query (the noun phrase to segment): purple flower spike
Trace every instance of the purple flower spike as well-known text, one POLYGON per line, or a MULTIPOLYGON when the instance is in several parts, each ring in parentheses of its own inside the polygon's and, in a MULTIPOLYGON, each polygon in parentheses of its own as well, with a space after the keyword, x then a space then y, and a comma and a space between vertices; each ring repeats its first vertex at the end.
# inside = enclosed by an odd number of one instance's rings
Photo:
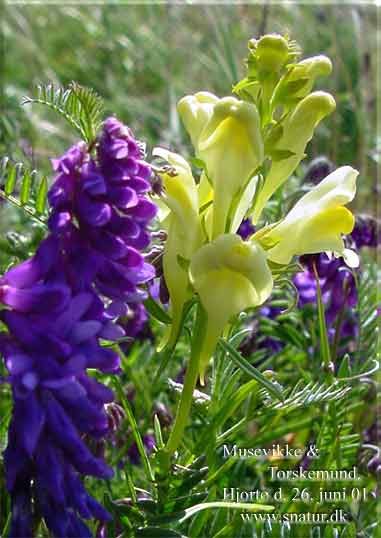
POLYGON ((88 368, 111 374, 121 372, 119 355, 101 344, 102 338, 113 342, 127 335, 134 336, 145 323, 147 316, 142 301, 146 294, 140 286, 154 276, 154 268, 144 261, 143 249, 150 243, 149 225, 156 212, 156 207, 144 196, 150 189, 150 166, 144 162, 140 147, 129 129, 114 118, 108 118, 96 145, 98 154, 91 156, 85 143, 76 144, 60 158, 52 161, 56 177, 47 197, 52 210, 49 220, 50 235, 43 241, 33 257, 8 271, 0 280, 0 302, 8 307, 0 310, 0 321, 8 327, 8 333, 1 333, 0 346, 13 394, 13 411, 4 458, 7 485, 12 503, 11 538, 31 538, 35 520, 42 516, 52 535, 62 538, 92 537, 92 533, 82 519, 98 519, 101 525, 112 518, 109 513, 87 493, 82 482, 84 475, 109 480, 114 474, 101 455, 92 453, 87 444, 88 437, 101 443, 112 427, 104 406, 113 400, 113 391, 89 375, 88 368))

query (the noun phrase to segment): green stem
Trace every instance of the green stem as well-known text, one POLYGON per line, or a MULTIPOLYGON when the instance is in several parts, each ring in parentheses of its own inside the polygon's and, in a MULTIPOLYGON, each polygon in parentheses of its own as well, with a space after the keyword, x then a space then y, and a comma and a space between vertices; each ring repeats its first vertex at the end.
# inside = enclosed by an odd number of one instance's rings
POLYGON ((166 448, 169 454, 173 454, 177 449, 180 443, 187 423, 191 408, 193 398, 193 394, 196 384, 199 372, 200 352, 206 323, 205 312, 200 303, 197 305, 197 311, 194 331, 194 335, 192 340, 190 361, 185 377, 184 384, 175 420, 174 426, 168 440, 166 448))
POLYGON ((315 277, 317 290, 317 302, 319 325, 319 329, 320 343, 324 367, 325 365, 327 380, 329 382, 333 382, 334 378, 333 374, 331 370, 331 351, 329 343, 325 314, 325 310, 323 302, 319 276, 316 265, 317 264, 313 263, 313 269, 315 277))
POLYGON ((343 289, 344 297, 343 305, 340 310, 336 321, 334 338, 331 352, 332 360, 336 363, 338 352, 340 341, 341 331, 345 316, 347 308, 347 302, 350 289, 346 281, 343 289))
POLYGON ((147 477, 152 483, 155 478, 152 470, 150 464, 149 459, 146 453, 142 439, 139 432, 137 424, 130 405, 127 398, 124 395, 123 388, 119 379, 117 377, 114 382, 117 394, 121 402, 132 431, 132 434, 138 449, 142 462, 147 477))

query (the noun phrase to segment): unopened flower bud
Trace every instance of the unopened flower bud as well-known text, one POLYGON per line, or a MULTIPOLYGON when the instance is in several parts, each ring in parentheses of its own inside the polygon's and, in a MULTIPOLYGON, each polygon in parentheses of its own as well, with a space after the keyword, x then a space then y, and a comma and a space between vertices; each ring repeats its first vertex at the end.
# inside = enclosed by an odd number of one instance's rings
POLYGON ((256 54, 258 66, 258 69, 263 72, 277 72, 281 70, 288 58, 289 53, 287 40, 278 34, 269 34, 260 38, 256 43, 256 54))

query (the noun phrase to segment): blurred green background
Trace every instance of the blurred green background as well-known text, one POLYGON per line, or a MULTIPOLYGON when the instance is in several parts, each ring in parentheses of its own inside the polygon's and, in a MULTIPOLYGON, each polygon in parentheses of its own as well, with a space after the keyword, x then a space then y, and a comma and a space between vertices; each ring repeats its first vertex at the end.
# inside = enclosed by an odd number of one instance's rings
POLYGON ((50 170, 48 158, 62 152, 74 139, 74 134, 53 115, 35 106, 20 106, 21 96, 33 94, 35 85, 51 81, 65 86, 73 80, 95 89, 106 101, 107 110, 129 124, 139 138, 147 140, 149 148, 160 143, 187 152, 187 141, 176 114, 176 101, 185 94, 201 90, 208 90, 220 96, 229 94, 233 83, 243 77, 247 40, 268 32, 287 33, 301 45, 304 57, 324 53, 333 60, 334 70, 331 78, 319 80, 319 87, 332 92, 337 102, 337 111, 319 127, 317 135, 308 148, 308 160, 323 153, 337 165, 350 164, 361 170, 357 202, 357 212, 375 213, 377 196, 376 171, 380 155, 377 145, 376 119, 377 33, 376 5, 285 4, 250 4, 214 5, 198 4, 74 5, 42 5, 6 5, 3 20, 4 50, 2 110, 0 151, 46 171, 50 170))

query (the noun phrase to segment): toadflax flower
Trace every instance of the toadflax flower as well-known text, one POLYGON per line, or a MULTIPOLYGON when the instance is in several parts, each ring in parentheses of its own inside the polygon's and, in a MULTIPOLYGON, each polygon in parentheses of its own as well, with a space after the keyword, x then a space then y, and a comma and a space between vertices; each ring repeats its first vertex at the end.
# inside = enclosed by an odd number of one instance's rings
POLYGON ((182 264, 181 260, 189 262, 192 255, 202 242, 202 235, 201 222, 199 216, 199 199, 196 184, 189 165, 182 157, 161 148, 156 148, 154 154, 166 160, 172 168, 172 172, 168 171, 161 174, 165 193, 163 200, 171 211, 165 222, 168 233, 167 240, 165 244, 163 259, 163 269, 166 285, 170 293, 172 322, 170 334, 168 338, 168 345, 173 346, 176 342, 180 326, 184 304, 193 296, 190 288, 187 268, 182 264))
MULTIPOLYGON (((278 221, 262 225, 262 213, 268 201, 293 173, 305 156, 306 147, 319 123, 335 109, 335 100, 328 92, 312 91, 316 78, 330 74, 332 67, 330 60, 324 56, 317 56, 297 62, 299 50, 294 41, 272 34, 249 42, 250 51, 247 63, 247 76, 232 88, 239 98, 228 96, 220 98, 206 91, 183 97, 178 104, 178 112, 193 145, 197 168, 202 169, 198 180, 193 178, 191 168, 182 157, 159 149, 160 154, 176 172, 171 179, 167 166, 158 171, 163 183, 162 201, 168 200, 169 220, 177 225, 168 228, 164 274, 168 287, 172 312, 172 345, 176 342, 186 302, 193 298, 201 304, 196 316, 196 326, 203 326, 206 331, 195 331, 185 392, 196 382, 191 376, 196 369, 193 364, 198 360, 201 377, 220 337, 229 325, 230 319, 243 310, 260 305, 271 295, 273 285, 295 256, 331 251, 337 257, 343 257, 352 267, 358 264, 357 255, 344 244, 343 236, 352 232, 355 218, 346 206, 355 197, 357 171, 347 165, 333 172, 301 198, 289 213, 278 221), (207 323, 201 321, 206 311, 207 323), (256 234, 249 237, 254 225, 256 234), (249 239, 243 242, 240 235, 249 239)), ((178 430, 169 441, 172 451, 180 437, 178 430)), ((184 413, 185 405, 180 404, 179 416, 184 413)))
POLYGON ((272 290, 273 282, 271 272, 267 264, 265 253, 258 244, 244 242, 237 234, 226 234, 220 236, 212 242, 201 247, 192 258, 190 266, 190 278, 193 285, 207 314, 207 322, 202 346, 200 352, 200 378, 202 383, 204 378, 204 372, 210 357, 213 353, 218 340, 231 318, 247 308, 260 305, 268 298, 272 290), (221 302, 221 297, 225 298, 221 302))
POLYGON ((344 206, 354 199, 357 173, 352 167, 343 167, 332 173, 302 198, 284 219, 262 225, 262 214, 268 201, 293 173, 305 156, 306 147, 319 123, 335 109, 335 99, 324 91, 311 92, 316 78, 330 73, 332 65, 328 58, 319 56, 296 62, 299 50, 295 42, 277 35, 269 35, 249 42, 250 53, 247 62, 247 76, 232 88, 239 98, 228 96, 219 98, 205 91, 183 97, 178 104, 178 111, 186 130, 190 136, 196 158, 193 162, 201 171, 199 178, 193 178, 190 166, 179 156, 161 154, 176 170, 176 163, 182 163, 171 184, 168 165, 157 171, 163 181, 162 202, 168 197, 169 219, 180 225, 167 228, 167 243, 173 251, 171 261, 164 270, 170 298, 170 307, 178 312, 172 319, 172 328, 177 336, 185 313, 184 304, 192 299, 197 305, 189 361, 174 426, 167 443, 167 450, 173 454, 180 444, 191 406, 192 395, 199 374, 202 383, 207 365, 215 350, 219 338, 226 333, 240 312, 263 304, 272 293, 274 281, 286 276, 293 256, 330 251, 355 266, 358 260, 354 252, 345 248, 342 235, 352 232, 354 221, 353 214, 344 206), (239 226, 246 219, 250 219, 246 229, 239 226), (255 234, 250 238, 251 227, 255 225, 255 234), (239 234, 250 239, 245 242, 239 234))
POLYGON ((150 167, 144 162, 141 149, 129 130, 113 117, 105 122, 95 156, 91 156, 83 143, 75 145, 52 164, 57 174, 49 193, 49 200, 52 210, 49 225, 51 231, 32 258, 9 270, 0 280, 0 301, 6 307, 0 311, 0 318, 7 328, 9 333, 1 333, 0 347, 8 373, 7 381, 11 384, 14 403, 8 438, 8 444, 4 454, 7 487, 11 495, 12 513, 10 537, 31 537, 35 519, 42 516, 53 535, 59 537, 91 537, 91 532, 83 520, 93 518, 106 522, 111 517, 103 507, 86 492, 81 477, 86 475, 107 479, 113 475, 112 469, 89 449, 87 439, 101 440, 107 433, 111 424, 103 406, 113 400, 113 391, 88 374, 88 368, 111 374, 119 372, 119 357, 113 350, 100 344, 102 339, 113 341, 125 335, 127 331, 116 320, 125 318, 129 308, 139 309, 144 293, 139 286, 153 276, 153 268, 145 262, 142 251, 150 241, 147 226, 157 210, 145 195, 150 189, 150 167))
POLYGON ((344 205, 353 200, 356 190, 356 179, 359 172, 348 166, 337 169, 333 172, 299 200, 283 220, 269 227, 268 231, 262 229, 259 233, 266 241, 269 246, 268 255, 269 259, 280 264, 288 264, 294 255, 310 254, 327 251, 331 251, 339 255, 344 256, 355 266, 358 262, 357 255, 345 247, 342 234, 349 234, 354 228, 354 216, 344 205))
POLYGON ((211 96, 209 101, 205 102, 204 93, 185 97, 178 103, 178 110, 193 141, 198 140, 195 145, 196 155, 205 162, 207 176, 213 187, 214 195, 212 218, 212 238, 229 231, 237 231, 231 229, 232 215, 230 215, 234 198, 242 194, 250 181, 254 179, 256 170, 263 160, 264 155, 263 142, 260 130, 260 119, 256 106, 239 100, 233 97, 226 97, 221 99, 211 96), (199 110, 205 111, 202 115, 199 110), (199 100, 198 106, 194 104, 199 100), (229 226, 229 215, 231 221, 229 226))

